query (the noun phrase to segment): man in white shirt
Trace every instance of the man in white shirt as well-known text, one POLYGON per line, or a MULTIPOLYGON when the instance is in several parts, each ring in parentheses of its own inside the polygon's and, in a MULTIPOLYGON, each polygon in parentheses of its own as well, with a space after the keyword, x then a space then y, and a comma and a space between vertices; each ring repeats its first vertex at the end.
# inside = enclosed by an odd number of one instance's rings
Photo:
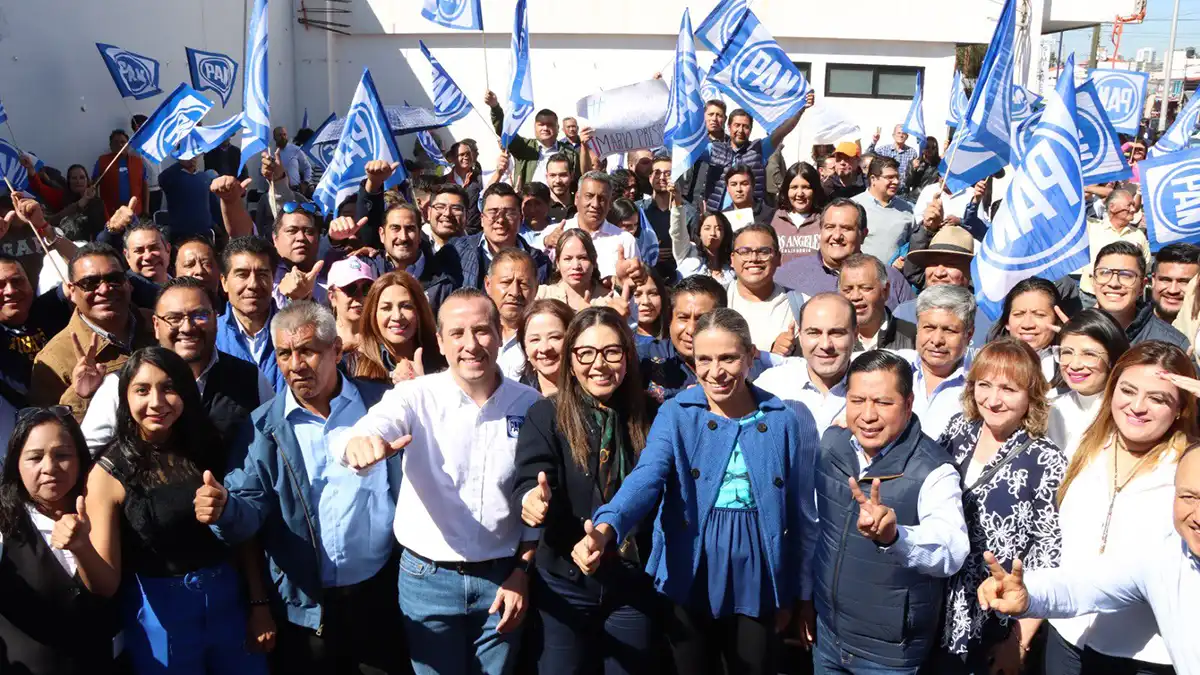
POLYGON ((289 143, 289 138, 286 128, 281 125, 272 130, 279 159, 282 164, 287 176, 289 186, 293 189, 299 189, 302 193, 308 194, 312 179, 312 169, 311 164, 303 151, 298 146, 289 143))
POLYGON ((484 282, 484 290, 499 310, 501 325, 501 341, 497 362, 505 377, 519 381, 526 363, 526 357, 519 335, 526 308, 535 299, 538 287, 535 264, 530 256, 520 249, 513 247, 500 250, 493 258, 484 282))
POLYGON ((822 293, 812 297, 800 310, 799 344, 803 359, 789 359, 782 365, 767 369, 753 383, 786 401, 802 404, 811 412, 816 422, 818 433, 822 434, 845 409, 846 380, 856 333, 856 321, 854 309, 846 299, 834 293, 822 293))
POLYGON ((755 347, 784 356, 793 354, 795 342, 796 311, 807 297, 776 284, 774 278, 781 259, 777 232, 768 225, 754 224, 737 231, 733 243, 732 265, 737 280, 728 287, 728 307, 737 310, 747 321, 755 347))
POLYGON ((1141 548, 1098 557, 1086 564, 1024 573, 1020 560, 1014 561, 1011 572, 1004 570, 990 553, 985 554, 993 575, 978 588, 978 600, 981 606, 1003 614, 1025 618, 1069 618, 1096 612, 1109 613, 1144 603, 1149 605, 1166 644, 1175 671, 1181 675, 1200 675, 1200 642, 1196 638, 1196 629, 1200 622, 1197 604, 1200 600, 1200 453, 1191 448, 1179 460, 1175 476, 1174 523, 1176 533, 1150 549, 1141 548))
POLYGON ((955 414, 962 411, 961 397, 966 384, 966 369, 964 358, 971 340, 977 306, 973 295, 968 289, 958 286, 940 285, 926 288, 917 298, 917 329, 915 350, 901 350, 897 352, 911 363, 914 381, 914 397, 913 411, 920 417, 923 431, 937 440, 955 414))
POLYGON ((963 514, 960 478, 949 454, 923 431, 922 423, 913 413, 913 382, 911 366, 895 353, 875 349, 856 358, 849 368, 846 412, 848 428, 831 427, 824 433, 815 482, 821 532, 815 558, 814 598, 818 620, 814 664, 816 673, 916 673, 938 642, 945 579, 958 572, 971 548, 963 514))
POLYGON ((403 474, 394 523, 395 537, 404 549, 400 566, 400 604, 409 637, 413 668, 418 675, 500 675, 510 672, 520 644, 520 626, 528 605, 528 570, 533 558, 539 531, 523 528, 511 495, 515 472, 514 457, 518 433, 527 410, 539 397, 537 391, 502 376, 496 363, 501 329, 499 312, 487 296, 475 289, 458 289, 443 302, 438 315, 438 343, 449 364, 449 370, 398 384, 351 429, 349 442, 330 447, 336 458, 353 468, 362 470, 404 449, 403 474))
MULTIPOLYGON (((616 275, 618 260, 631 260, 640 259, 636 237, 606 220, 613 200, 613 185, 605 173, 593 171, 582 176, 575 198, 577 215, 563 222, 560 233, 577 227, 583 229, 591 236, 597 252, 597 267, 602 278, 616 275)), ((558 237, 543 240, 546 247, 553 246, 558 237)))

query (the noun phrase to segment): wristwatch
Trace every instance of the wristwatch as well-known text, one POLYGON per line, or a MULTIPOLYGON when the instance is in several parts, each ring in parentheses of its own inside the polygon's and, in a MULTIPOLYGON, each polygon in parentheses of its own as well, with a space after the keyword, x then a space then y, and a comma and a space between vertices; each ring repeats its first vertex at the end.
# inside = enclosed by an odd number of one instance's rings
POLYGON ((526 560, 520 560, 517 568, 522 570, 526 575, 531 574, 536 564, 536 555, 526 560))

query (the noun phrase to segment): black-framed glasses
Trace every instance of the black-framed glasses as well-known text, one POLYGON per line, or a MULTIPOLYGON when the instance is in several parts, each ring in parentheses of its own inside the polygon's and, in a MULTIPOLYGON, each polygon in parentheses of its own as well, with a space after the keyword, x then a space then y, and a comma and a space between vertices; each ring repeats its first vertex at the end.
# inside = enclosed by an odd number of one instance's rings
POLYGON ((763 260, 768 259, 774 255, 775 251, 774 247, 760 247, 756 248, 748 247, 738 247, 732 251, 741 258, 763 260))
POLYGON ((502 218, 509 222, 514 222, 520 218, 520 211, 516 209, 489 209, 483 212, 483 213, 489 220, 493 222, 502 218))
POLYGON ((213 318, 213 311, 206 309, 200 309, 185 313, 179 312, 173 312, 162 315, 155 314, 156 318, 160 319, 173 328, 179 328, 185 319, 189 320, 193 325, 207 325, 213 318))
POLYGON ((1119 285, 1126 287, 1131 287, 1135 285, 1140 276, 1137 272, 1130 270, 1106 268, 1096 268, 1093 274, 1095 281, 1102 284, 1107 283, 1116 275, 1119 285))
POLYGON ((438 204, 433 204, 429 207, 435 212, 442 213, 449 211, 457 215, 461 215, 465 213, 465 209, 462 205, 454 204, 455 205, 440 203, 438 204))
POLYGON ((119 286, 126 282, 126 276, 124 272, 119 271, 115 271, 104 274, 91 275, 79 278, 72 282, 75 286, 85 292, 93 292, 99 289, 102 284, 112 287, 119 286))
POLYGON ((298 210, 302 210, 310 214, 317 214, 317 205, 313 202, 299 202, 293 201, 284 203, 282 207, 283 212, 287 214, 295 213, 298 210))
POLYGON ((624 349, 617 345, 611 345, 600 349, 586 346, 573 348, 572 353, 576 361, 582 365, 592 365, 596 360, 598 356, 602 355, 604 360, 610 364, 617 364, 621 363, 625 355, 624 349))

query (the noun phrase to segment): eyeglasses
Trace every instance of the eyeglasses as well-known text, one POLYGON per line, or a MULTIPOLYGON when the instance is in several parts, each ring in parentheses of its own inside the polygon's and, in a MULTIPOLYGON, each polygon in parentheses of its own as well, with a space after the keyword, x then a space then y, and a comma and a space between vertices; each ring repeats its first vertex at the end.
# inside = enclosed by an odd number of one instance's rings
POLYGON ((669 177, 672 171, 669 170, 655 170, 650 173, 652 178, 656 178, 669 177))
POLYGON ((94 275, 79 278, 71 283, 81 290, 88 293, 95 292, 103 284, 111 288, 119 286, 126 282, 126 276, 124 272, 117 271, 104 274, 94 275))
POLYGON ((287 214, 295 213, 298 210, 302 210, 310 214, 317 214, 317 205, 313 202, 285 202, 282 207, 283 212, 287 214))
POLYGON ((1093 274, 1095 281, 1102 284, 1107 283, 1116 275, 1119 285, 1127 287, 1131 287, 1135 285, 1141 275, 1134 271, 1130 270, 1106 268, 1096 268, 1093 274))
POLYGON ((518 220, 520 216, 520 212, 516 209, 490 209, 483 212, 483 213, 490 221, 494 221, 502 219, 511 222, 518 220))
POLYGON ((211 310, 203 309, 199 309, 184 313, 174 312, 162 315, 155 314, 155 317, 163 321, 173 328, 179 328, 185 319, 189 320, 193 325, 206 325, 213 319, 213 313, 211 310))
POLYGON ((774 247, 760 247, 756 248, 748 247, 738 247, 732 252, 743 258, 762 260, 768 259, 774 255, 775 251, 774 247))
POLYGON ((434 204, 430 207, 434 212, 443 213, 449 211, 457 215, 461 215, 466 212, 464 207, 460 205, 452 205, 441 203, 443 204, 434 204))
POLYGON ((623 348, 616 345, 611 345, 600 349, 589 347, 576 347, 571 351, 576 361, 581 365, 591 365, 596 361, 597 357, 602 354, 604 361, 610 364, 617 364, 621 363, 625 355, 623 348))
POLYGON ((1107 359, 1105 355, 1091 350, 1076 351, 1071 348, 1066 348, 1059 346, 1053 346, 1051 351, 1056 361, 1061 365, 1066 365, 1074 361, 1085 367, 1094 368, 1102 364, 1107 365, 1107 359))

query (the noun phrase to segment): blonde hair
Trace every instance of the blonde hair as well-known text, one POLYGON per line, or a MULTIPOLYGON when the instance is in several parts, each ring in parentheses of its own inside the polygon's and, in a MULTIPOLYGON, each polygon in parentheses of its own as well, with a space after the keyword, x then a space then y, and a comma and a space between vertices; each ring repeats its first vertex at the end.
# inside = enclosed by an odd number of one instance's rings
POLYGON ((1039 358, 1030 346, 1024 342, 1013 338, 1001 338, 985 345, 976 356, 969 370, 962 398, 964 416, 967 421, 975 422, 982 419, 974 396, 976 381, 998 377, 1006 377, 1029 392, 1028 408, 1022 419, 1022 426, 1031 436, 1040 437, 1045 435, 1048 427, 1051 406, 1047 397, 1048 385, 1042 372, 1039 358))
MULTIPOLYGON (((1171 373, 1191 378, 1196 378, 1196 370, 1187 355, 1177 347, 1160 341, 1149 341, 1132 346, 1114 365, 1106 386, 1098 417, 1083 434, 1078 448, 1070 462, 1058 495, 1058 502, 1062 503, 1072 482, 1106 447, 1110 438, 1119 434, 1111 410, 1114 391, 1123 372, 1132 367, 1153 365, 1171 373)), ((1180 388, 1179 414, 1157 444, 1148 453, 1142 471, 1150 470, 1164 460, 1177 462, 1183 451, 1194 442, 1197 432, 1197 402, 1195 396, 1180 388)))

